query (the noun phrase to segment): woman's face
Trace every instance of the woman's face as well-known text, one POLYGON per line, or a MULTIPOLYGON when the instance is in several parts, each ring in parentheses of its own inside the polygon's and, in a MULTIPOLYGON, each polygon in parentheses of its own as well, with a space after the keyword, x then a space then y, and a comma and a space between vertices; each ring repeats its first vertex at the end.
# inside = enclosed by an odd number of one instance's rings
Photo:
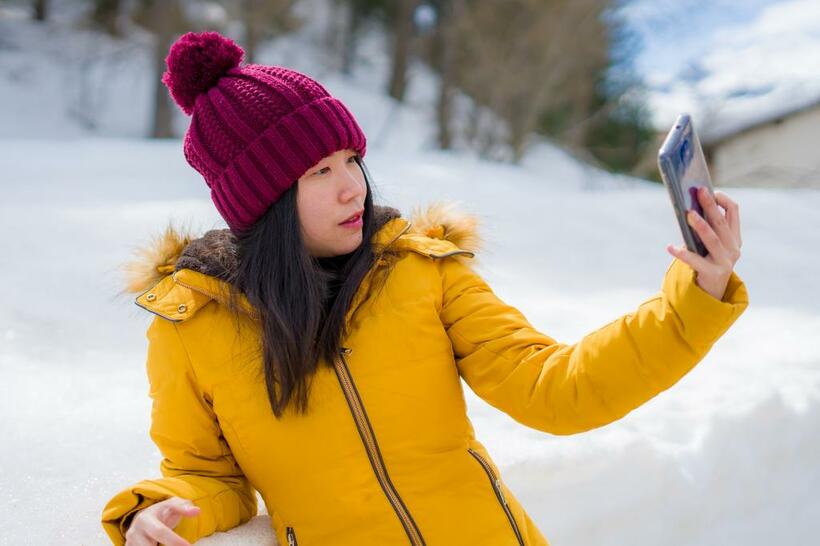
POLYGON ((367 189, 363 172, 355 159, 358 154, 353 150, 347 149, 338 151, 324 158, 308 170, 298 179, 297 190, 297 208, 303 239, 309 253, 315 257, 330 257, 352 252, 362 243, 362 218, 351 224, 342 224, 345 220, 358 213, 363 213, 367 189))

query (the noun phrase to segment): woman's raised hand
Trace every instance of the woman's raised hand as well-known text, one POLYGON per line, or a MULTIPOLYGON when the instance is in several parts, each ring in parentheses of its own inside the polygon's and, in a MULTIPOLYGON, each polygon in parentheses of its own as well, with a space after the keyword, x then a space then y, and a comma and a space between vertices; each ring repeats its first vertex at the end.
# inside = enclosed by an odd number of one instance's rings
POLYGON ((193 517, 199 513, 199 508, 186 499, 178 497, 171 497, 141 510, 135 515, 125 534, 126 546, 155 546, 159 543, 168 546, 190 546, 190 543, 172 531, 178 524, 183 517, 193 517))
POLYGON ((741 239, 739 209, 737 204, 721 191, 715 191, 713 197, 706 187, 699 187, 698 197, 707 218, 705 218, 692 209, 688 212, 687 220, 696 232, 710 253, 705 257, 688 250, 685 245, 678 247, 667 245, 667 250, 670 254, 691 266, 696 272, 696 284, 714 297, 721 301, 735 265, 740 256, 741 239))

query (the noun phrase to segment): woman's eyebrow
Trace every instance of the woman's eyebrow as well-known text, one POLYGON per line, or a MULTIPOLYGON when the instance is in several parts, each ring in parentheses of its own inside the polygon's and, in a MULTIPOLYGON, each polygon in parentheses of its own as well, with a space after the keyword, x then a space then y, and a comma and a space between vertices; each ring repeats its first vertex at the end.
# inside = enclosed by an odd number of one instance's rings
MULTIPOLYGON (((329 165, 325 165, 323 166, 319 166, 315 168, 312 172, 316 172, 329 167, 329 165)), ((353 157, 359 155, 358 151, 352 150, 354 151, 349 152, 348 157, 353 157)))

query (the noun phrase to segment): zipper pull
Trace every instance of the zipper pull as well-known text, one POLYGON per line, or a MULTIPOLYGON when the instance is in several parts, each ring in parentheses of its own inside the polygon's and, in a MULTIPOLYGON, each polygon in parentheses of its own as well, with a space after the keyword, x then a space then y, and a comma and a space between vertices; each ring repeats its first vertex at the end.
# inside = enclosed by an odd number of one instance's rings
POLYGON ((287 527, 286 529, 288 544, 288 546, 297 546, 296 538, 295 533, 292 527, 287 527))
POLYGON ((495 481, 496 487, 498 491, 502 501, 506 507, 507 503, 505 496, 501 487, 501 484, 500 479, 496 478, 495 481))

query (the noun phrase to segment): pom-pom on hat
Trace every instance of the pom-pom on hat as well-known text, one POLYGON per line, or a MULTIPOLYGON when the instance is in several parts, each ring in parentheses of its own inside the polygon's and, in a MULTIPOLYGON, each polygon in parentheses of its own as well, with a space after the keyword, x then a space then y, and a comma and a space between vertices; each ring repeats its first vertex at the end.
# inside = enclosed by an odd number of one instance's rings
POLYGON ((188 163, 203 175, 216 207, 234 234, 246 232, 305 172, 323 158, 339 150, 350 148, 365 156, 366 140, 364 133, 347 107, 320 84, 303 73, 282 67, 257 64, 240 65, 245 53, 235 42, 217 32, 207 31, 199 33, 188 32, 173 43, 166 58, 167 69, 162 78, 175 102, 192 120, 183 140, 183 151, 188 163))

